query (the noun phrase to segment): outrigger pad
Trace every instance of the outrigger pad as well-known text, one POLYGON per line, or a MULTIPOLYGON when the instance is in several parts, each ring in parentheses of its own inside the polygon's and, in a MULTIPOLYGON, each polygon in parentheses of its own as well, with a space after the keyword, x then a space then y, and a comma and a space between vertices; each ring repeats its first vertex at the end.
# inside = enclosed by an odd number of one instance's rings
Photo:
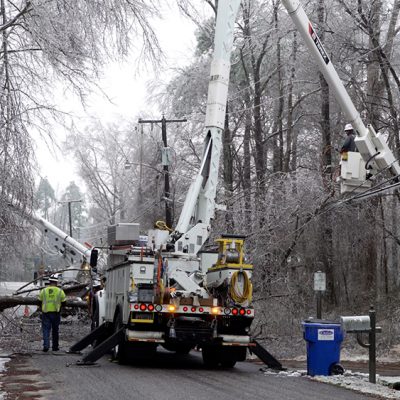
POLYGON ((249 351, 254 354, 270 368, 273 369, 277 370, 284 371, 286 370, 278 360, 263 347, 255 340, 252 340, 251 344, 254 344, 251 346, 249 346, 249 351))
POLYGON ((80 366, 91 366, 98 365, 94 362, 85 362, 80 360, 76 362, 75 365, 80 366))

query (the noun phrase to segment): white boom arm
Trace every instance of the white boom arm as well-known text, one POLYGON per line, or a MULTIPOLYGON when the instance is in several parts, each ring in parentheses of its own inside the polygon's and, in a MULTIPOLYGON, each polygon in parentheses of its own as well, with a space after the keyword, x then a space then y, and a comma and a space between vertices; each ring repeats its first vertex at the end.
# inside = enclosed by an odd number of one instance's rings
POLYGON ((222 144, 222 135, 224 127, 227 97, 231 62, 230 61, 233 43, 234 24, 241 0, 219 0, 218 7, 214 43, 214 50, 209 82, 205 124, 206 135, 201 166, 197 175, 190 187, 178 222, 175 230, 171 235, 172 239, 176 241, 177 251, 184 251, 190 254, 196 254, 209 236, 210 224, 215 214, 215 201, 218 177, 220 155, 222 144))
MULTIPOLYGON (((322 74, 323 74, 330 88, 333 92, 348 121, 352 124, 358 135, 355 140, 357 148, 365 163, 369 163, 372 168, 371 173, 388 168, 395 175, 400 175, 400 166, 383 137, 375 132, 374 128, 370 124, 366 127, 361 118, 336 71, 312 25, 303 8, 298 0, 281 0, 287 10, 309 50, 314 57, 322 74)), ((350 170, 347 178, 342 173, 342 178, 351 181, 353 178, 360 181, 359 173, 353 170, 354 176, 350 170)), ((356 187, 354 182, 351 186, 356 187)))
MULTIPOLYGON (((53 233, 60 242, 66 246, 71 248, 78 253, 84 258, 90 258, 91 253, 92 249, 89 249, 58 228, 54 225, 34 212, 30 216, 32 221, 39 229, 43 228, 53 233)), ((10 198, 8 205, 14 210, 21 215, 21 210, 10 198)))
POLYGON ((55 226, 45 219, 34 213, 32 213, 31 217, 36 224, 53 233, 57 238, 61 240, 61 243, 65 243, 65 245, 71 248, 81 255, 81 256, 86 258, 90 258, 91 253, 91 249, 89 249, 55 226))

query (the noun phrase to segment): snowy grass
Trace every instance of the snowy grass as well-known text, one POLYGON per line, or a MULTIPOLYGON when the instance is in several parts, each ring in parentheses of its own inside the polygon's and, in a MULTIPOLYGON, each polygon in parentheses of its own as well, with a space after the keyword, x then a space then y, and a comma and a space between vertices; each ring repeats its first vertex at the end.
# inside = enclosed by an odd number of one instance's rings
POLYGON ((377 383, 373 384, 369 382, 368 374, 364 373, 353 372, 349 370, 344 373, 344 375, 328 376, 319 376, 311 377, 306 375, 306 370, 299 370, 277 371, 262 368, 261 371, 266 375, 275 375, 281 377, 301 377, 315 381, 330 384, 365 394, 378 396, 384 399, 400 399, 400 391, 392 389, 388 386, 400 381, 400 377, 389 377, 376 375, 377 383))
POLYGON ((349 389, 366 394, 376 395, 386 399, 400 399, 400 391, 395 390, 390 388, 389 385, 400 381, 400 377, 384 377, 376 376, 377 383, 373 384, 369 382, 368 374, 360 373, 354 373, 351 371, 346 371, 344 375, 332 376, 320 376, 309 378, 317 381, 331 384, 349 389))

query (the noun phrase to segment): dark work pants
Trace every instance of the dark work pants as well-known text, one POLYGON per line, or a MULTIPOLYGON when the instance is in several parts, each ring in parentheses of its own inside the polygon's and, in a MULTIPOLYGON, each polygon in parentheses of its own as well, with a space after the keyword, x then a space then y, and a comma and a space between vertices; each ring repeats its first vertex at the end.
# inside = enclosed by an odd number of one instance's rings
POLYGON ((52 350, 59 350, 59 336, 60 312, 49 312, 47 313, 42 313, 42 320, 43 342, 43 348, 49 349, 50 345, 50 332, 52 332, 52 350))

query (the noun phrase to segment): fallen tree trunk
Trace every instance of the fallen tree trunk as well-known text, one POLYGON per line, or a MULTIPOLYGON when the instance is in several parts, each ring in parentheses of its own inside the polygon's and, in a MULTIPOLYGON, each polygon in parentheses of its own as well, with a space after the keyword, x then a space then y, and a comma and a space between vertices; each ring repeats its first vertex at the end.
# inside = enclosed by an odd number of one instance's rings
MULTIPOLYGON (((71 294, 72 292, 81 290, 89 287, 89 283, 80 283, 82 284, 78 284, 66 287, 65 288, 61 287, 66 294, 71 294)), ((29 293, 35 291, 39 291, 44 287, 37 287, 33 288, 24 290, 19 289, 19 290, 14 292, 14 295, 17 296, 21 294, 29 293)))
MULTIPOLYGON (((37 297, 33 297, 29 296, 25 297, 19 296, 0 296, 0 312, 4 311, 5 309, 10 308, 21 305, 34 305, 38 306, 41 304, 37 297)), ((87 302, 81 300, 71 299, 67 299, 64 306, 70 307, 87 308, 87 302)))

